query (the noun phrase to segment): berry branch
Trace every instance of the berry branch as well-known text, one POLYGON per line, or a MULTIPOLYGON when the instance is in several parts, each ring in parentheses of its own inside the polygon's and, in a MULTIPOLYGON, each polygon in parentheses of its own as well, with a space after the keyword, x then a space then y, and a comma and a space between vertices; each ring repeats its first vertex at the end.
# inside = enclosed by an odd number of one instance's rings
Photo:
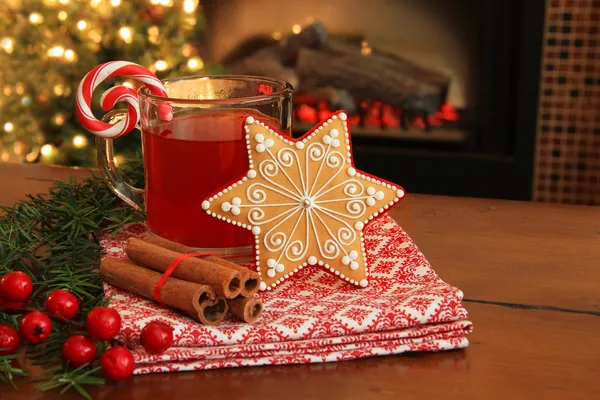
MULTIPOLYGON (((52 368, 36 380, 43 381, 37 390, 48 390, 59 387, 63 390, 74 389, 84 397, 90 398, 83 387, 104 382, 101 371, 102 357, 109 353, 103 341, 113 337, 98 338, 96 342, 87 336, 74 334, 87 328, 86 317, 97 307, 106 305, 97 268, 103 253, 97 239, 106 232, 115 233, 127 224, 143 221, 143 216, 122 205, 100 177, 93 177, 82 181, 56 182, 46 196, 29 195, 27 200, 16 203, 13 207, 0 207, 0 250, 0 381, 13 385, 15 376, 25 376, 26 372, 14 365, 15 353, 20 346, 26 346, 26 355, 33 363, 52 368)), ((137 177, 135 183, 140 185, 143 174, 141 160, 125 165, 128 175, 137 177)), ((134 369, 133 358, 130 354, 128 369, 122 377, 134 369)), ((114 335, 119 331, 113 327, 114 335)))
MULTIPOLYGON (((69 327, 72 327, 78 329, 83 329, 85 326, 85 324, 71 320, 55 314, 47 312, 47 316, 51 319, 69 327)), ((23 315, 35 311, 40 311, 34 308, 12 307, 0 307, 0 313, 15 314, 19 314, 23 315)))
MULTIPOLYGON (((0 254, 0 381, 14 386, 14 376, 27 376, 27 372, 13 365, 19 345, 27 345, 26 354, 32 363, 50 368, 42 375, 32 380, 43 382, 35 389, 39 391, 61 389, 61 394, 72 388, 85 398, 92 400, 84 386, 104 384, 104 378, 121 381, 131 376, 135 367, 134 359, 129 347, 115 338, 120 329, 121 319, 117 312, 107 306, 97 268, 103 251, 97 239, 105 232, 115 233, 127 224, 142 221, 143 217, 120 203, 101 178, 93 177, 82 181, 58 182, 53 185, 48 196, 28 196, 29 200, 20 202, 11 208, 0 207, 0 254)), ((150 353, 163 353, 173 342, 172 327, 153 320, 142 331, 141 344, 150 353)), ((143 179, 143 170, 139 162, 126 164, 127 175, 136 177, 138 187, 143 179)))

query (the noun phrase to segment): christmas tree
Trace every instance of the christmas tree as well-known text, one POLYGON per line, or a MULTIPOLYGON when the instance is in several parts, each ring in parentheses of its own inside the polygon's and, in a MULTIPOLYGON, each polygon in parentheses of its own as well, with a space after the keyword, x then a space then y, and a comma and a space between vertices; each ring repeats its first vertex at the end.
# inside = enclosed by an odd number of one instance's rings
MULTIPOLYGON (((147 67, 161 78, 219 72, 204 63, 199 45, 202 41, 204 22, 198 0, 2 0, 0 11, 0 161, 8 161, 89 166, 95 164, 95 151, 92 138, 83 128, 75 115, 75 94, 79 82, 88 71, 100 63, 113 60, 128 60, 147 67)), ((139 135, 128 135, 117 143, 118 160, 127 158, 139 148, 139 135)), ((94 115, 101 116, 102 112, 97 103, 101 93, 109 86, 115 84, 136 85, 132 81, 126 79, 101 85, 95 92, 94 115)))

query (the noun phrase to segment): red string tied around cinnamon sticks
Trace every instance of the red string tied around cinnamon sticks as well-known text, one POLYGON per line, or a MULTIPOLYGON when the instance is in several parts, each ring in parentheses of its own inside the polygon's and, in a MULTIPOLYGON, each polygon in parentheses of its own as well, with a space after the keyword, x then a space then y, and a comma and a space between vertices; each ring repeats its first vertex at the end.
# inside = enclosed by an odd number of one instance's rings
POLYGON ((154 297, 157 302, 166 307, 161 300, 160 291, 176 268, 180 265, 182 261, 189 257, 210 256, 217 256, 213 253, 195 252, 196 253, 182 254, 177 257, 165 271, 160 279, 154 288, 154 297))

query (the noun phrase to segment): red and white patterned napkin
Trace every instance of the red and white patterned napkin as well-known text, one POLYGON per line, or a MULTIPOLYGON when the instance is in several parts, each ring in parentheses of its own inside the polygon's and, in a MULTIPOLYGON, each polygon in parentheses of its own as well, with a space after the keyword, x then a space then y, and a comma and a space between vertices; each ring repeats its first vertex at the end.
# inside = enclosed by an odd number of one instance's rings
MULTIPOLYGON (((461 306, 462 292, 441 280, 435 273, 424 256, 404 231, 391 217, 384 215, 365 227, 365 245, 371 265, 370 285, 366 288, 359 289, 342 281, 317 267, 304 269, 272 291, 259 293, 264 303, 264 310, 258 321, 248 324, 230 318, 218 326, 205 326, 183 315, 127 292, 105 285, 105 296, 112 296, 111 306, 119 312, 124 323, 117 338, 133 345, 138 374, 157 372, 194 370, 244 366, 328 362, 415 351, 435 351, 462 348, 469 344, 465 336, 472 330, 472 323, 466 320, 468 312, 461 306), (138 344, 141 329, 151 320, 162 320, 174 327, 174 346, 161 355, 149 355, 138 344)), ((148 231, 143 223, 130 226, 114 238, 102 238, 101 243, 109 257, 124 258, 125 241, 128 237, 145 235, 148 231)))

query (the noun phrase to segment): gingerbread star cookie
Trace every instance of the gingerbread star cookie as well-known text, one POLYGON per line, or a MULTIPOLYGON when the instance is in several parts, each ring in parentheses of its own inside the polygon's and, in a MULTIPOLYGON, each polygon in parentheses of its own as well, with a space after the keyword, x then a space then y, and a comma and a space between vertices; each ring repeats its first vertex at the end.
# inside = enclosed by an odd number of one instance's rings
POLYGON ((260 290, 269 290, 307 265, 319 265, 350 283, 362 287, 368 286, 369 269, 363 241, 363 230, 366 224, 396 204, 406 194, 401 187, 358 171, 353 163, 351 142, 346 113, 338 112, 301 138, 292 139, 283 135, 251 116, 246 118, 244 127, 250 168, 244 177, 202 202, 202 207, 209 215, 251 231, 255 237, 255 260, 261 279, 260 290))

